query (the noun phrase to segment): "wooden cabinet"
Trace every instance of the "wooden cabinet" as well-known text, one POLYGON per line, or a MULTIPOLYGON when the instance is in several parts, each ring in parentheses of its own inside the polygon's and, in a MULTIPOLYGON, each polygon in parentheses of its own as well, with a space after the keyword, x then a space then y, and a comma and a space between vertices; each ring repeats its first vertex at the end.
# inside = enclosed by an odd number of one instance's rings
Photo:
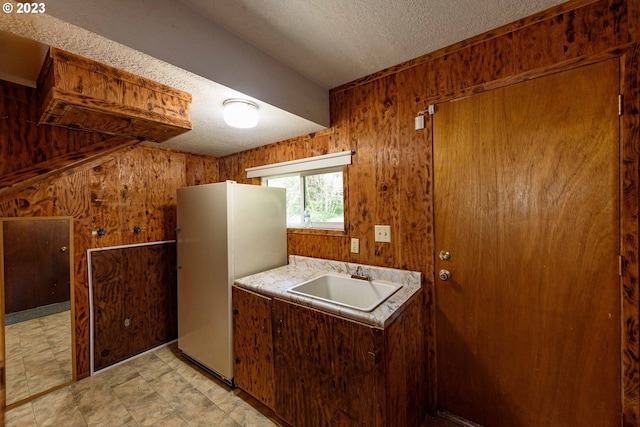
POLYGON ((233 305, 233 328, 235 364, 234 369, 234 380, 237 386, 246 391, 271 409, 275 409, 275 389, 272 330, 272 299, 234 286, 232 291, 233 305))
POLYGON ((422 290, 415 294, 387 323, 384 328, 375 327, 277 298, 273 299, 233 286, 233 306, 238 310, 234 317, 234 353, 238 359, 235 372, 236 384, 274 410, 279 417, 294 427, 317 426, 353 426, 404 427, 419 426, 426 412, 426 352, 424 345, 422 290))
POLYGON ((376 426, 376 353, 380 351, 379 346, 383 330, 281 300, 274 300, 274 314, 276 332, 274 345, 276 372, 276 413, 293 426, 376 426))
POLYGON ((190 112, 191 95, 187 93, 79 56, 51 47, 38 80, 38 87, 41 106, 41 117, 39 123, 90 131, 148 141, 163 142, 191 129, 190 112))

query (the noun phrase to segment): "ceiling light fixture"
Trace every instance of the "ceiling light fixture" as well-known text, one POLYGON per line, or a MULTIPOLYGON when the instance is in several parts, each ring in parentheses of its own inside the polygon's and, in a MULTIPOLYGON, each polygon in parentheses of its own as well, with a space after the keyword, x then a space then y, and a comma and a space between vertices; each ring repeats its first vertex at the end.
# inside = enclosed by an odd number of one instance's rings
POLYGON ((258 107, 254 102, 242 99, 228 99, 223 102, 223 116, 227 125, 238 128, 252 128, 256 126, 259 120, 258 107))

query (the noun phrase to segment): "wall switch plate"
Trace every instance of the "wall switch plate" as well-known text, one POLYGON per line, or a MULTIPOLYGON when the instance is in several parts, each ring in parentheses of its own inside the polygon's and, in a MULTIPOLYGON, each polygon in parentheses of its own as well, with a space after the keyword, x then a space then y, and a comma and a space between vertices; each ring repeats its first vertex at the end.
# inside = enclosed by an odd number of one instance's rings
POLYGON ((352 238, 351 241, 351 252, 354 253, 359 253, 359 239, 355 238, 352 238))
POLYGON ((375 237, 375 241, 378 242, 391 242, 390 227, 389 225, 375 225, 374 227, 375 237))

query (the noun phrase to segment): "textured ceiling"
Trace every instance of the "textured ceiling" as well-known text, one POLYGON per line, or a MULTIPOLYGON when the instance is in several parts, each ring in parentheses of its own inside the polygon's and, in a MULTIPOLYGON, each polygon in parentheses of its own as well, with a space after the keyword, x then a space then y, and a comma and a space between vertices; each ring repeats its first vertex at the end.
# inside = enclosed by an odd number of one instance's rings
POLYGON ((563 2, 564 0, 297 0, 237 0, 233 1, 181 0, 215 22, 326 88, 330 89, 387 68, 512 22, 563 2))
POLYGON ((100 0, 58 0, 46 3, 47 15, 0 15, 0 78, 27 85, 33 84, 34 69, 40 66, 45 45, 55 46, 192 93, 192 131, 166 142, 161 146, 190 152, 221 156, 320 130, 328 124, 328 90, 383 69, 425 54, 556 5, 560 0, 185 0, 100 0), (232 97, 245 97, 258 103, 261 115, 260 124, 250 131, 228 128, 221 119, 222 101, 232 97))

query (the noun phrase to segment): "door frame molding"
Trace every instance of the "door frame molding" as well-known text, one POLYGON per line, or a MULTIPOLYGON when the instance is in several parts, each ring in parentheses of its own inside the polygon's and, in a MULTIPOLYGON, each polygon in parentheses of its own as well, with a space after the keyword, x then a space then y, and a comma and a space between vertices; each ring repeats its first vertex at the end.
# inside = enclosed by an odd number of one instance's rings
POLYGON ((621 92, 623 96, 623 112, 620 133, 621 140, 620 171, 621 204, 620 209, 622 267, 621 290, 621 350, 622 374, 621 381, 623 426, 636 426, 640 425, 640 383, 639 308, 640 300, 639 285, 640 275, 638 218, 640 214, 640 192, 639 188, 640 144, 640 43, 636 43, 629 48, 624 50, 621 56, 621 92))
MULTIPOLYGON (((507 86, 615 58, 620 59, 620 92, 623 96, 623 114, 620 119, 620 239, 620 253, 622 257, 622 274, 620 282, 621 320, 621 425, 640 427, 640 240, 640 151, 640 43, 634 43, 591 55, 563 62, 499 80, 468 88, 461 93, 429 100, 434 103, 448 102, 474 94, 507 86)), ((429 321, 427 326, 432 332, 427 331, 428 359, 428 370, 430 381, 429 405, 435 413, 438 408, 437 383, 436 336, 436 303, 433 297, 435 293, 435 251, 434 249, 431 270, 432 276, 426 281, 427 295, 433 296, 428 300, 427 312, 429 321)), ((433 139, 433 120, 428 116, 429 135, 433 139)), ((433 176, 431 189, 433 192, 433 176)))

